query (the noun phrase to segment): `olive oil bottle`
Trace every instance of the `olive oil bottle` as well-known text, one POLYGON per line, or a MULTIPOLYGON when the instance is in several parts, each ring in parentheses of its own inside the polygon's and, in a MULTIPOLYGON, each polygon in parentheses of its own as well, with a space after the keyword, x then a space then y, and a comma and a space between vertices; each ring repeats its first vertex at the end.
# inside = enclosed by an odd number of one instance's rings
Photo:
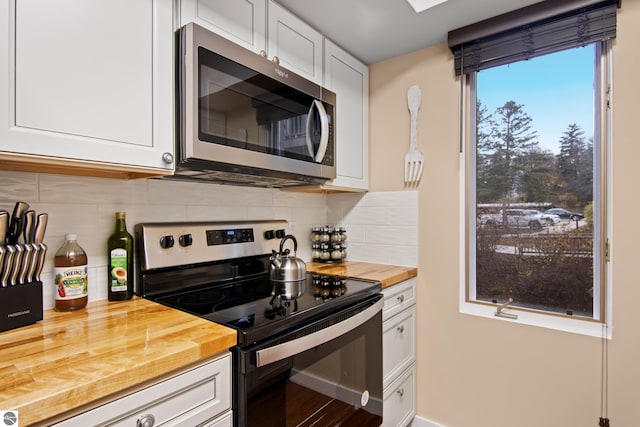
POLYGON ((109 259, 108 272, 108 301, 116 301, 127 300, 133 297, 133 282, 134 278, 133 263, 133 237, 126 231, 125 212, 116 212, 115 232, 108 238, 108 255, 109 259))

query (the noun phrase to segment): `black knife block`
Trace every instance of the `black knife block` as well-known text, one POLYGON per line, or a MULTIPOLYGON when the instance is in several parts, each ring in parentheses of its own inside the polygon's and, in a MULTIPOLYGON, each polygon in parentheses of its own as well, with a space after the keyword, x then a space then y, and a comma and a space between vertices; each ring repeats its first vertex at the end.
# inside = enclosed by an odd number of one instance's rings
POLYGON ((0 287, 0 332, 32 324, 43 319, 43 307, 42 282, 38 281, 32 283, 13 286, 0 287))

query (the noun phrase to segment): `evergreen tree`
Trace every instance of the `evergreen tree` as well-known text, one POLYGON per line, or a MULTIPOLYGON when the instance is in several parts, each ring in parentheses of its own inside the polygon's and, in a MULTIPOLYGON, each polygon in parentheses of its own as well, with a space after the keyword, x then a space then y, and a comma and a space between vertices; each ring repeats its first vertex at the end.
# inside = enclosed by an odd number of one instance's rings
POLYGON ((580 205, 573 208, 580 208, 592 200, 593 170, 593 141, 586 142, 584 136, 584 131, 576 124, 574 123, 569 125, 563 134, 560 139, 560 152, 557 156, 558 169, 565 182, 562 198, 566 200, 571 200, 580 205))
POLYGON ((520 168, 522 174, 517 185, 522 200, 528 202, 547 202, 552 201, 555 188, 555 184, 560 178, 556 168, 556 160, 554 154, 550 151, 535 147, 526 154, 520 157, 520 168))
POLYGON ((538 144, 536 131, 531 129, 532 118, 524 112, 523 106, 508 100, 502 107, 497 108, 491 124, 491 135, 484 148, 489 152, 490 164, 487 169, 488 180, 491 186, 494 200, 512 200, 523 197, 522 188, 518 188, 522 181, 523 174, 529 167, 527 163, 527 156, 534 152, 538 144))

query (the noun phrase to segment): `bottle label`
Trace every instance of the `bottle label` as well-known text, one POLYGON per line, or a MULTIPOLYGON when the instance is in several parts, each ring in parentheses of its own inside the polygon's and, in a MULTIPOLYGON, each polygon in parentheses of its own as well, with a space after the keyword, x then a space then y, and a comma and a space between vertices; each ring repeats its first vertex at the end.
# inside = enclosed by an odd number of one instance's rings
POLYGON ((54 267, 54 277, 56 289, 55 298, 57 300, 70 300, 80 298, 87 296, 88 290, 88 268, 85 264, 84 266, 64 267, 54 267))
POLYGON ((127 283, 128 279, 127 274, 127 253, 126 249, 121 248, 117 248, 110 251, 110 281, 109 285, 112 292, 127 292, 127 283))

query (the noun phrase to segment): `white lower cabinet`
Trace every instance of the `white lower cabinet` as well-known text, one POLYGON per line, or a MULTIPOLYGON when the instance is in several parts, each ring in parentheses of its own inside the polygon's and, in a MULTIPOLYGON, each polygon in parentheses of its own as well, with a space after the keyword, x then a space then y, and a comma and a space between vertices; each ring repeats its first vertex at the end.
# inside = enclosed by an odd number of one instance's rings
POLYGON ((411 367, 402 373, 390 386, 385 389, 383 396, 383 405, 384 415, 383 426, 406 426, 413 418, 416 413, 416 371, 414 362, 411 367))
POLYGON ((55 426, 68 427, 96 425, 107 426, 137 426, 142 427, 175 426, 192 427, 196 426, 217 427, 232 427, 231 398, 231 356, 227 354, 213 361, 157 383, 66 420, 55 426))
POLYGON ((416 413, 416 279, 413 278, 387 288, 383 290, 384 297, 383 314, 383 426, 387 427, 398 426, 405 426, 412 420, 416 413))

